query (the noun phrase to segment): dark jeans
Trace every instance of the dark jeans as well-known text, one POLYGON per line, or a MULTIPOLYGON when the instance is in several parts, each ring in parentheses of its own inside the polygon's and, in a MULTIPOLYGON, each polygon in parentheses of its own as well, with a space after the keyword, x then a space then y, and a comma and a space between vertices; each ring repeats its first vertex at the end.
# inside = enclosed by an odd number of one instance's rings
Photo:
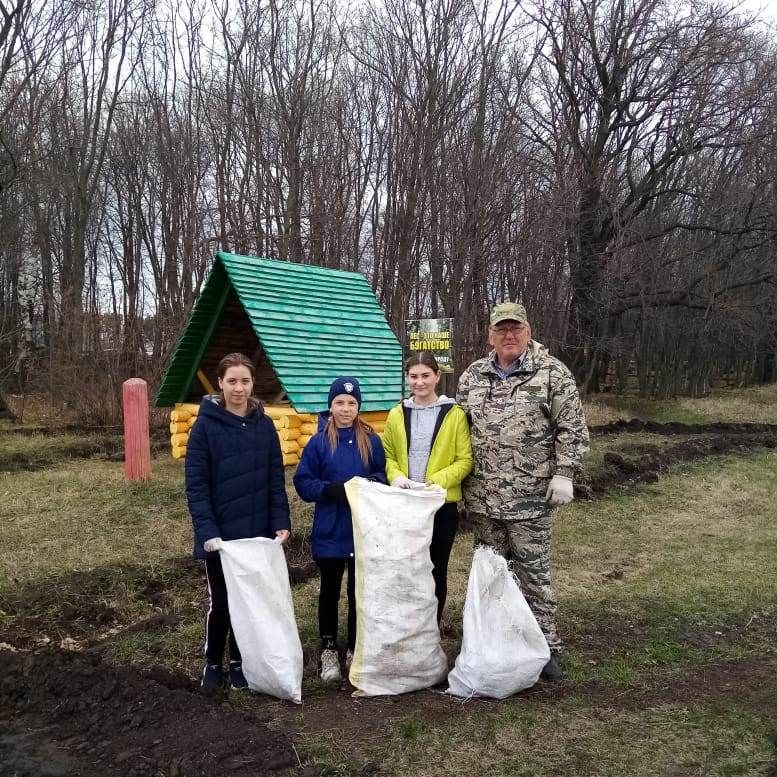
POLYGON ((355 573, 354 558, 324 558, 316 560, 320 570, 319 619, 319 629, 322 645, 326 649, 336 647, 338 628, 338 607, 342 580, 346 567, 348 571, 347 586, 348 611, 347 626, 347 637, 348 647, 352 652, 355 648, 356 634, 355 573))
POLYGON ((227 591, 220 556, 205 559, 210 604, 206 619, 205 650, 205 656, 208 664, 222 664, 226 640, 229 639, 229 652, 231 661, 241 661, 241 656, 231 628, 228 606, 227 591))
POLYGON ((458 526, 459 518, 456 502, 446 502, 435 514, 434 518, 433 533, 430 549, 430 554, 433 565, 432 573, 435 583, 435 593, 438 603, 437 618, 439 623, 441 619, 447 596, 447 573, 449 557, 453 546, 458 526))

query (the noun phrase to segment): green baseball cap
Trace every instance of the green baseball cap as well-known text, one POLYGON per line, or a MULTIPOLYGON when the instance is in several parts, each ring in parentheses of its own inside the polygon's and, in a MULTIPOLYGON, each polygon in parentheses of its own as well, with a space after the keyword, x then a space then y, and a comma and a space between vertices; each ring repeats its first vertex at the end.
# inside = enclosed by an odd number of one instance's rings
POLYGON ((490 315, 490 325, 494 326, 503 321, 512 320, 524 324, 528 323, 527 314, 524 306, 520 304, 511 302, 502 302, 495 305, 492 309, 490 315))

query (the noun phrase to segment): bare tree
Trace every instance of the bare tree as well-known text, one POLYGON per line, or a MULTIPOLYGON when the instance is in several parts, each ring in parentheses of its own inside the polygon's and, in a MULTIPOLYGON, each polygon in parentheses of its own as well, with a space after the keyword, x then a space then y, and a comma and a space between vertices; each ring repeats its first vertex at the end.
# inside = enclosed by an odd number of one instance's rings
MULTIPOLYGON (((540 0, 518 5, 507 0, 371 0, 345 14, 332 0, 221 3, 217 0, 113 0, 90 3, 0 1, 0 371, 26 381, 26 369, 58 400, 69 399, 91 414, 88 387, 112 396, 129 372, 157 379, 218 248, 365 272, 400 338, 405 317, 453 316, 458 366, 484 351, 488 307, 501 298, 522 299, 542 340, 569 361, 586 389, 638 385, 645 394, 703 393, 717 380, 740 382, 775 377, 777 346, 775 294, 777 54, 754 21, 714 4, 677 4, 670 0, 540 0)), ((119 410, 104 403, 99 409, 105 419, 119 410)))
MULTIPOLYGON (((636 223, 655 199, 671 195, 672 172, 706 150, 743 142, 736 129, 746 123, 754 105, 728 78, 733 63, 751 61, 754 53, 745 36, 746 22, 717 6, 691 6, 687 11, 663 0, 616 0, 612 2, 555 0, 539 3, 534 18, 547 35, 539 83, 546 87, 547 109, 536 115, 535 135, 552 136, 557 144, 569 144, 570 153, 564 173, 575 182, 574 201, 569 203, 567 223, 571 288, 568 344, 574 365, 586 388, 598 388, 604 344, 623 301, 623 290, 613 288, 611 269, 619 256, 618 241, 635 239, 636 223)), ((643 250, 649 250, 649 235, 641 234, 643 250)), ((684 228, 683 222, 665 225, 667 230, 684 228)))

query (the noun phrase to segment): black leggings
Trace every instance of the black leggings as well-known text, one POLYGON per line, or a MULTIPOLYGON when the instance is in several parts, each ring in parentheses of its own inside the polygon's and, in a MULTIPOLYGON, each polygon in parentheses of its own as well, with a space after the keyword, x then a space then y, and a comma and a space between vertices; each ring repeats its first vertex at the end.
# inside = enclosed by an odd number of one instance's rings
POLYGON ((447 596, 447 573, 449 557, 453 546, 458 526, 459 518, 456 502, 447 502, 435 513, 432 539, 430 547, 430 555, 433 565, 432 572, 435 584, 435 593, 438 603, 437 618, 439 623, 441 619, 447 596))
POLYGON ((347 627, 347 641, 348 647, 352 652, 355 648, 356 635, 355 573, 354 558, 322 558, 317 561, 320 571, 319 616, 319 629, 322 645, 326 650, 336 647, 338 628, 338 608, 343 574, 348 568, 347 589, 348 608, 347 627))
POLYGON ((229 652, 231 661, 241 661, 241 656, 231 626, 228 607, 227 591, 220 556, 205 559, 206 571, 210 603, 206 619, 205 648, 205 656, 208 664, 222 664, 226 640, 229 639, 229 652))

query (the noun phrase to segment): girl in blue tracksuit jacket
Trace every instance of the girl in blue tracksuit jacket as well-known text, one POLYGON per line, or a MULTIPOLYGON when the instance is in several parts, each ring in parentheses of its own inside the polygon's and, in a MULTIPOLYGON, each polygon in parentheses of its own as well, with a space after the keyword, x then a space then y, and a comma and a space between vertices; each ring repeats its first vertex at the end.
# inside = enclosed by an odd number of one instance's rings
POLYGON ((320 568, 319 627, 322 647, 321 660, 321 677, 326 683, 340 680, 340 667, 337 649, 338 609, 343 573, 348 568, 347 592, 348 611, 346 667, 350 664, 356 640, 356 619, 352 517, 343 485, 353 477, 359 476, 385 483, 385 455, 379 438, 359 416, 361 393, 358 381, 352 377, 339 377, 331 384, 328 397, 329 411, 319 417, 319 432, 306 444, 294 477, 294 485, 302 500, 315 503, 311 543, 313 557, 320 568))

